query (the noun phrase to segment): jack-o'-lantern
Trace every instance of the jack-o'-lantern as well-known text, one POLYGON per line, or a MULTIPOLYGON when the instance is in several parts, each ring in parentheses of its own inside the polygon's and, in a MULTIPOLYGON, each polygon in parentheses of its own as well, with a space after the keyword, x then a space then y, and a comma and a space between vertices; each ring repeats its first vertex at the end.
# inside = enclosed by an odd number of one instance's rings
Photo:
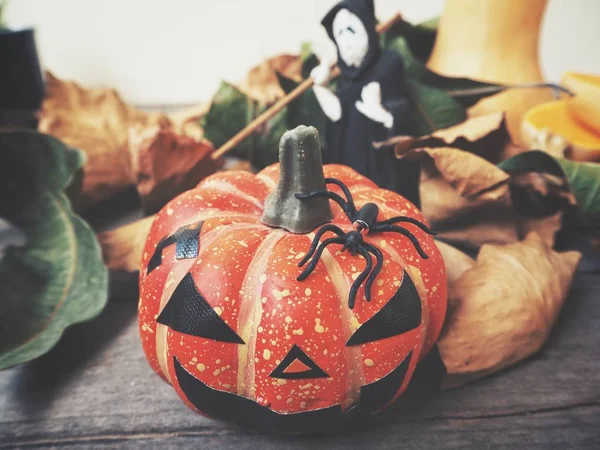
POLYGON ((251 427, 282 432, 327 430, 354 417, 364 417, 388 407, 406 388, 420 359, 431 349, 440 332, 446 309, 446 275, 443 261, 419 210, 398 194, 384 190, 346 166, 333 165, 322 166, 318 135, 313 127, 300 127, 283 135, 280 146, 280 166, 271 166, 257 174, 235 171, 214 174, 167 204, 155 218, 144 250, 140 279, 139 324, 144 350, 152 368, 171 385, 189 406, 205 415, 251 427))

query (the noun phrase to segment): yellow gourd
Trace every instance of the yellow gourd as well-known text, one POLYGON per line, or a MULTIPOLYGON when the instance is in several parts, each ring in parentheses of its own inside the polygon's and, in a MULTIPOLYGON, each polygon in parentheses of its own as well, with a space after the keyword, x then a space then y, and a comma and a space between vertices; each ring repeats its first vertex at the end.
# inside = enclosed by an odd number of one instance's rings
POLYGON ((567 100, 567 105, 570 112, 576 120, 589 129, 594 132, 600 134, 600 76, 569 72, 564 75, 560 83, 572 91, 575 95, 567 100))
POLYGON ((569 158, 578 161, 600 161, 600 133, 596 133, 583 125, 579 121, 571 112, 572 108, 569 106, 570 100, 557 100, 543 104, 533 108, 524 115, 522 126, 522 142, 529 149, 542 149, 556 156, 569 158))

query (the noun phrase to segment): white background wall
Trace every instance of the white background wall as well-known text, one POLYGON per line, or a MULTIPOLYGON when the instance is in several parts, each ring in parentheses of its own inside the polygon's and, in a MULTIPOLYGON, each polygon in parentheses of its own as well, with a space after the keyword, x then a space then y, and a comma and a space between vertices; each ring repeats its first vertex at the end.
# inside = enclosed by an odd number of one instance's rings
MULTIPOLYGON (((337 0, 9 0, 7 19, 11 27, 34 26, 37 30, 37 38, 43 64, 60 77, 74 79, 86 85, 116 87, 128 101, 142 105, 175 104, 190 104, 211 98, 221 79, 233 81, 241 79, 250 67, 266 57, 283 52, 297 52, 302 41, 312 41, 318 53, 334 51, 319 23, 321 18, 337 0)), ((600 73, 600 0, 549 0, 541 41, 541 58, 546 77, 556 81, 565 70, 600 73)), ((408 21, 419 21, 440 15, 444 0, 376 0, 377 16, 383 20, 400 10, 408 21)))

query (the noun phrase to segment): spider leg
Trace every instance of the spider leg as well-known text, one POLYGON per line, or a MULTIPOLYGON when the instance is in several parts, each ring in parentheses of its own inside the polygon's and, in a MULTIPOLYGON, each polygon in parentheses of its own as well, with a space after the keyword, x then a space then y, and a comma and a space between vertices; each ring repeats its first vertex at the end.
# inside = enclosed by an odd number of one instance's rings
POLYGON ((405 236, 412 242, 420 256, 424 259, 428 259, 428 255, 425 253, 416 237, 409 231, 399 226, 391 225, 385 225, 378 228, 377 232, 396 232, 401 234, 405 236))
POLYGON ((400 222, 405 222, 410 223, 415 225, 427 233, 431 235, 437 234, 421 222, 413 218, 400 216, 398 217, 394 217, 383 221, 377 222, 371 227, 371 231, 375 232, 379 231, 378 227, 383 226, 389 225, 400 222))
POLYGON ((376 278, 380 272, 383 266, 383 255, 381 251, 375 246, 373 244, 365 243, 365 248, 376 257, 376 263, 375 267, 368 277, 366 284, 365 290, 369 293, 367 298, 370 302, 370 294, 372 286, 376 278))
POLYGON ((339 237, 335 238, 329 238, 322 242, 318 248, 311 262, 297 278, 297 281, 302 281, 308 277, 312 272, 315 268, 320 259, 322 253, 327 246, 331 244, 343 244, 345 240, 343 237, 339 237))
POLYGON ((301 200, 314 198, 325 197, 335 201, 352 222, 351 210, 348 204, 341 196, 336 193, 329 191, 314 191, 309 193, 296 193, 295 196, 296 198, 301 200))
POLYGON ((343 236, 345 233, 337 226, 332 224, 328 224, 321 227, 316 234, 310 247, 306 254, 298 264, 299 267, 302 267, 309 260, 316 250, 320 240, 323 234, 329 231, 335 232, 338 236, 343 236))
MULTIPOLYGON (((362 273, 358 276, 352 285, 349 292, 349 301, 348 305, 350 309, 354 308, 357 293, 360 286, 371 272, 372 265, 372 261, 370 255, 365 248, 361 247, 359 249, 360 254, 365 258, 366 262, 366 266, 362 273)), ((370 292, 365 291, 365 295, 368 301, 370 301, 370 292)))
POLYGON ((329 184, 333 184, 339 187, 342 191, 346 197, 349 210, 353 217, 349 217, 352 221, 354 216, 358 213, 352 197, 350 191, 346 185, 339 180, 334 178, 325 178, 325 183, 329 184))

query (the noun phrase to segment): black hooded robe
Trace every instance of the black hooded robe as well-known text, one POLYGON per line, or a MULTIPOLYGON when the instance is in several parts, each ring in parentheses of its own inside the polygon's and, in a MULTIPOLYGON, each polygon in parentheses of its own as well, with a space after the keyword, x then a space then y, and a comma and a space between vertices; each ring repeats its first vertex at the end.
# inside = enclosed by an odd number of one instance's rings
POLYGON ((337 13, 342 9, 347 9, 361 20, 368 34, 369 46, 366 56, 359 67, 347 66, 338 53, 338 65, 342 71, 336 87, 336 94, 341 104, 342 115, 338 122, 328 121, 324 158, 324 162, 345 164, 371 179, 381 187, 397 192, 419 207, 419 198, 418 185, 420 172, 418 163, 405 160, 399 160, 394 156, 393 149, 388 147, 376 150, 373 146, 373 142, 383 141, 392 136, 410 134, 410 126, 409 102, 406 91, 403 62, 396 52, 381 50, 372 0, 343 0, 331 9, 322 22, 334 44, 333 21, 337 13), (382 106, 394 116, 393 128, 388 129, 381 123, 372 120, 357 110, 355 103, 362 99, 362 89, 371 82, 380 83, 382 106))

